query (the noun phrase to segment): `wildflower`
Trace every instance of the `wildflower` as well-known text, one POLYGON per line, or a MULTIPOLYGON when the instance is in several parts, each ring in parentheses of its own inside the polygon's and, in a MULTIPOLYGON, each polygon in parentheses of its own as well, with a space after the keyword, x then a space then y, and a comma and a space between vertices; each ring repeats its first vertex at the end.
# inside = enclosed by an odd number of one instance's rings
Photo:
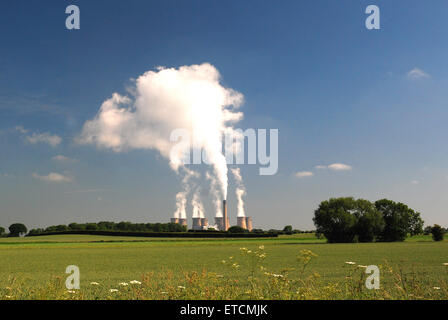
POLYGON ((160 293, 164 294, 168 294, 168 292, 163 291, 160 293))
POLYGON ((8 299, 12 299, 12 296, 6 295, 4 296, 8 299))
POLYGON ((216 275, 217 278, 223 278, 225 276, 221 275, 216 275))
POLYGON ((124 282, 119 283, 120 286, 128 286, 128 283, 124 282))
POLYGON ((438 287, 433 287, 434 290, 440 290, 442 288, 438 287))
POLYGON ((226 261, 224 260, 221 261, 223 262, 221 263, 226 264, 226 261))
POLYGON ((178 286, 179 289, 186 289, 186 287, 182 286, 178 286))
POLYGON ((357 263, 350 261, 348 261, 344 263, 346 263, 346 264, 350 265, 354 265, 357 263))
POLYGON ((110 289, 110 292, 113 293, 120 291, 117 289, 110 289))
POLYGON ((131 282, 130 280, 130 284, 136 284, 140 285, 141 283, 141 282, 136 280, 132 280, 131 282))
POLYGON ((239 265, 237 263, 233 263, 232 266, 234 268, 239 268, 239 265))
POLYGON ((444 266, 448 266, 448 263, 443 263, 444 266))
POLYGON ((67 290, 67 293, 75 294, 76 292, 77 291, 71 290, 67 290))
POLYGON ((363 265, 358 265, 358 268, 367 268, 367 266, 363 265))
POLYGON ((93 285, 97 286, 100 284, 97 282, 91 282, 90 285, 93 285))
POLYGON ((273 277, 278 278, 283 278, 283 275, 276 274, 272 274, 273 277))
POLYGON ((260 251, 261 250, 264 250, 265 246, 264 248, 264 245, 263 245, 259 246, 260 251))

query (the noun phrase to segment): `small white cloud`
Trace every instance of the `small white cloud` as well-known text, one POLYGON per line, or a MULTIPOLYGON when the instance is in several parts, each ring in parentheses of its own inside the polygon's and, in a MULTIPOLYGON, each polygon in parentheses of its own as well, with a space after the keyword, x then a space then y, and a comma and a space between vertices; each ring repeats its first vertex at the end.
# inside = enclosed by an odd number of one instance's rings
POLYGON ((339 163, 335 163, 328 166, 328 169, 336 171, 347 171, 352 169, 353 168, 349 165, 339 163))
POLYGON ((417 79, 428 78, 431 76, 422 70, 418 68, 414 68, 407 73, 407 77, 410 79, 417 79))
POLYGON ((73 159, 69 157, 67 157, 63 155, 58 155, 51 158, 55 161, 62 162, 77 162, 77 160, 75 159, 73 159))
POLYGON ((23 126, 17 126, 13 129, 16 131, 22 134, 24 134, 28 133, 28 129, 27 131, 23 126))
POLYGON ((72 178, 68 177, 58 173, 53 173, 53 172, 46 175, 39 175, 35 173, 32 174, 33 178, 48 182, 71 182, 72 180, 72 178))
POLYGON ((305 171, 301 171, 303 172, 299 172, 295 173, 295 177, 297 178, 301 178, 310 177, 314 175, 313 172, 305 171))
POLYGON ((33 144, 42 143, 46 143, 53 147, 54 147, 58 146, 61 142, 62 140, 59 136, 50 134, 51 133, 34 133, 31 135, 26 137, 26 139, 29 143, 33 144))
POLYGON ((353 168, 349 165, 344 164, 340 163, 335 163, 327 166, 325 165, 318 165, 314 167, 317 169, 318 169, 322 170, 327 169, 335 171, 347 171, 352 169, 353 168))

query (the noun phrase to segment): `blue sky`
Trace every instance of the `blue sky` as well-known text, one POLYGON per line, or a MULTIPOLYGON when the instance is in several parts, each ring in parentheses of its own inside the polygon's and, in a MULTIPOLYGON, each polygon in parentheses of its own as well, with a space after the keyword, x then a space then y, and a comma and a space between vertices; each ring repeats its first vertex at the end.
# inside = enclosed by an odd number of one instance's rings
MULTIPOLYGON (((85 121, 95 116, 102 102, 116 92, 124 94, 132 79, 158 66, 174 67, 209 62, 221 72, 224 85, 245 94, 244 119, 238 126, 242 128, 279 128, 279 171, 276 176, 258 176, 258 166, 241 166, 247 190, 246 211, 260 228, 279 228, 289 224, 301 229, 311 229, 313 212, 320 201, 337 196, 354 196, 374 200, 385 197, 404 202, 420 212, 427 223, 448 225, 446 194, 448 190, 447 139, 448 93, 448 21, 445 16, 448 5, 445 1, 432 0, 430 7, 421 1, 149 1, 16 1, 3 1, 0 11, 0 225, 5 227, 14 222, 22 222, 31 227, 63 223, 107 220, 166 221, 171 217, 180 179, 156 151, 133 151, 119 153, 76 144, 73 139, 79 134, 85 121), (381 30, 367 30, 364 25, 366 6, 374 3, 381 8, 381 30), (65 6, 77 4, 81 11, 81 30, 70 31, 65 28, 65 6), (30 143, 33 133, 60 137, 62 142, 53 146, 40 136, 43 142, 30 143), (352 170, 315 169, 315 165, 347 164, 352 170), (44 177, 53 171, 71 181, 45 181, 44 177), (313 172, 312 176, 297 178, 296 172, 313 172), (60 154, 73 160, 52 159, 60 154), (27 132, 14 129, 19 125, 27 132)), ((235 200, 229 190, 230 210, 235 211, 235 200)))

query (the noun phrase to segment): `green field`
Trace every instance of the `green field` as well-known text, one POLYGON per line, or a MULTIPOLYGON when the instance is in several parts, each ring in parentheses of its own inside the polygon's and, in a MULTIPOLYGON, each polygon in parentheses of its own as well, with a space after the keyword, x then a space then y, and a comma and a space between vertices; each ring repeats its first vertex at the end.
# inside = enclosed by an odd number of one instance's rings
POLYGON ((309 233, 292 236, 283 236, 276 239, 173 239, 70 235, 21 238, 0 238, 0 299, 94 299, 137 298, 141 299, 188 298, 198 299, 229 298, 249 299, 254 298, 337 298, 411 298, 448 299, 448 267, 443 264, 448 262, 448 241, 435 243, 427 236, 412 238, 402 243, 329 244, 309 233), (363 270, 356 265, 378 265, 381 271, 381 291, 362 289, 356 296, 350 292, 363 281, 363 270), (65 285, 65 270, 68 265, 75 265, 80 268, 81 280, 81 291, 68 294, 65 285), (302 250, 311 250, 318 257, 313 257, 302 273, 303 261, 297 260, 302 250), (241 247, 267 256, 261 259, 241 251, 241 247), (143 283, 138 285, 119 286, 123 282, 128 284, 132 279, 143 283), (356 262, 352 267, 345 262, 356 262), (114 294, 109 289, 118 289, 114 294), (90 285, 95 281, 100 285, 90 285))

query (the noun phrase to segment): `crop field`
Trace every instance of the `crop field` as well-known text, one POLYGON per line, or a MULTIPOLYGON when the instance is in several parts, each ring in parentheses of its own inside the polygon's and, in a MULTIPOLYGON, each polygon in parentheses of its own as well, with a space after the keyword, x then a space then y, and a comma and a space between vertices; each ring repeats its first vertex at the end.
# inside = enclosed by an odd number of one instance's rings
POLYGON ((433 242, 430 237, 422 236, 409 239, 402 243, 328 244, 309 233, 292 236, 284 236, 274 239, 167 239, 71 235, 0 239, 0 299, 448 299, 448 241, 433 242), (366 273, 364 267, 369 265, 377 265, 380 270, 380 290, 368 290, 365 286, 366 273), (76 265, 80 271, 80 290, 67 290, 65 286, 66 268, 70 265, 76 265))

